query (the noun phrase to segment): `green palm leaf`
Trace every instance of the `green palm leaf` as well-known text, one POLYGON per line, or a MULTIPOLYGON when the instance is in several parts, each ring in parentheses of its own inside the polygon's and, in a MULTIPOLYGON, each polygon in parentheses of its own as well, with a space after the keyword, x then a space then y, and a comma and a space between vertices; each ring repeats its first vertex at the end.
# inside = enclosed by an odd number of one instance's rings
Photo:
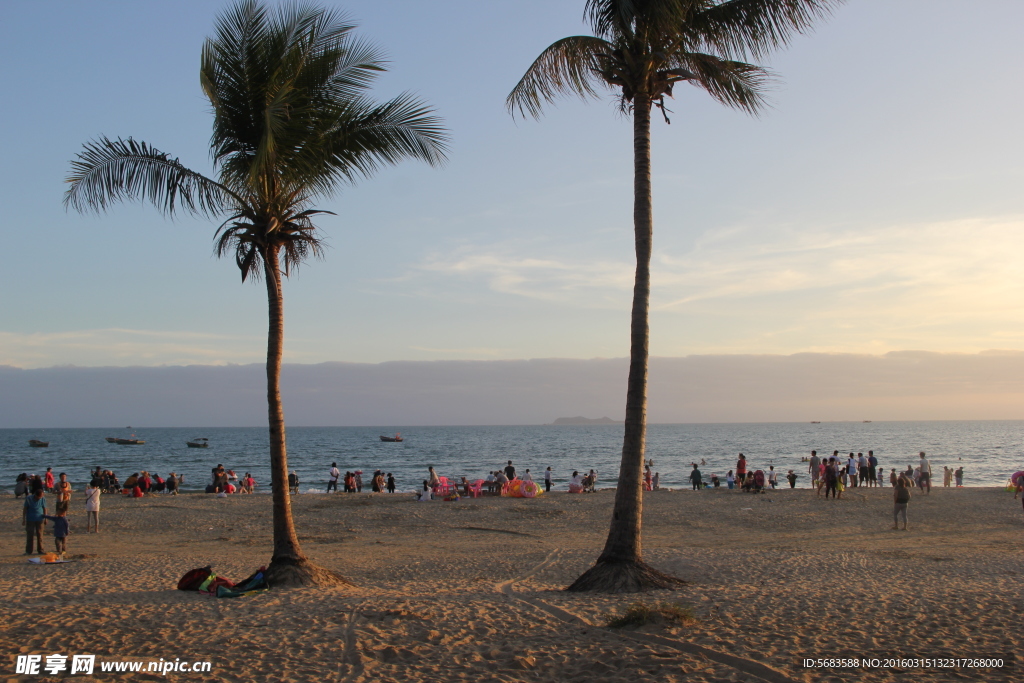
POLYGON ((598 93, 597 87, 609 85, 599 76, 602 66, 614 50, 614 46, 604 39, 590 36, 572 36, 555 42, 541 53, 506 99, 506 104, 511 113, 518 110, 523 117, 527 115, 537 118, 541 115, 542 104, 566 95, 577 95, 582 98, 596 97, 598 93))
POLYGON ((183 166, 179 161, 145 143, 130 138, 113 140, 101 136, 98 140, 85 144, 83 149, 71 163, 72 170, 67 179, 70 186, 64 196, 64 205, 79 211, 105 211, 113 202, 146 200, 171 217, 180 207, 190 213, 211 216, 223 213, 226 207, 240 199, 225 186, 183 166))

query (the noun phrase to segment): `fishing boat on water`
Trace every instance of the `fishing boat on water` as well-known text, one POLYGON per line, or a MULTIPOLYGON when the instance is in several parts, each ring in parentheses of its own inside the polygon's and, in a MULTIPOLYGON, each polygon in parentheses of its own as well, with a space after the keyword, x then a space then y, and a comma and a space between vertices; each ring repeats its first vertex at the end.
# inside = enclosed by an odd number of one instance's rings
POLYGON ((34 439, 28 441, 29 447, 49 447, 49 442, 34 439))
POLYGON ((381 435, 379 439, 383 442, 401 442, 404 440, 401 436, 400 433, 396 433, 394 437, 392 437, 381 435))
POLYGON ((142 445, 146 443, 144 440, 138 439, 133 439, 117 438, 114 442, 120 445, 142 445))
POLYGON ((115 437, 105 437, 105 441, 108 443, 115 443, 117 442, 117 438, 115 437))
POLYGON ((208 448, 208 438, 198 438, 187 442, 187 446, 190 448, 208 448))

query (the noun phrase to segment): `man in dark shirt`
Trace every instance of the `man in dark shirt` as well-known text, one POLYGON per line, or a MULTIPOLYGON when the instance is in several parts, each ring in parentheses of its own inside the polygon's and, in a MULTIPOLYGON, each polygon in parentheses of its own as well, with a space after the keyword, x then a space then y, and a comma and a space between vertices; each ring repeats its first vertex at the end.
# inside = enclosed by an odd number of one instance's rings
POLYGON ((512 460, 508 460, 508 465, 504 468, 504 472, 509 481, 516 479, 516 472, 515 468, 512 464, 512 460))

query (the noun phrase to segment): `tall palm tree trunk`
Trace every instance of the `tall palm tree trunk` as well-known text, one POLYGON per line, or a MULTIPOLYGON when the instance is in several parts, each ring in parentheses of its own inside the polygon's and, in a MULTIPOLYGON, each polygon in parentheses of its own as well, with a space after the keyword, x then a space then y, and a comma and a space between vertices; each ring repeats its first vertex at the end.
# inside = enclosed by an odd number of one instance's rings
POLYGON ((284 327, 283 295, 278 247, 271 246, 266 249, 264 263, 268 300, 268 342, 266 372, 273 508, 273 555, 265 576, 269 584, 276 586, 299 585, 330 585, 347 582, 339 576, 308 561, 301 550, 295 529, 291 506, 291 497, 289 489, 285 422, 280 390, 280 378, 283 355, 284 327))
POLYGON ((576 580, 567 590, 574 591, 631 592, 673 587, 681 582, 677 579, 663 574, 646 565, 642 559, 642 539, 643 469, 645 449, 646 413, 649 337, 650 266, 653 236, 650 127, 651 99, 639 93, 633 101, 634 135, 634 222, 636 266, 631 322, 630 367, 628 379, 623 447, 611 525, 604 550, 594 566, 576 580))
POLYGON ((273 486, 273 524, 274 546, 272 562, 296 562, 304 559, 294 527, 288 481, 288 470, 285 421, 280 391, 280 376, 283 356, 284 324, 283 295, 277 247, 269 247, 264 259, 268 304, 268 339, 266 373, 270 455, 273 486))

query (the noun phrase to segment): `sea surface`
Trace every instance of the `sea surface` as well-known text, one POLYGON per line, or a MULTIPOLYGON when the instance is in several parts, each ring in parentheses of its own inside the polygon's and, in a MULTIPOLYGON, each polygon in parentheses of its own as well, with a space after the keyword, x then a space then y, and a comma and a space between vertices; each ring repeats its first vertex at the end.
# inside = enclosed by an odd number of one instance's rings
MULTIPOLYGON (((813 448, 822 454, 874 451, 882 466, 902 470, 918 462, 917 452, 926 450, 933 469, 933 483, 941 484, 942 466, 964 467, 966 486, 1002 486, 1013 472, 1024 469, 1024 421, 932 421, 924 422, 712 424, 657 424, 648 426, 646 456, 653 461, 663 487, 687 487, 691 463, 699 463, 706 480, 713 472, 723 477, 743 451, 752 471, 775 465, 781 486, 789 468, 797 472, 799 488, 810 487, 805 458, 813 448)), ((539 482, 547 465, 553 469, 556 488, 564 489, 574 470, 599 472, 598 488, 616 485, 623 433, 621 425, 588 425, 584 426, 292 427, 287 430, 289 468, 298 472, 301 492, 323 491, 332 461, 342 470, 362 470, 365 491, 375 468, 394 473, 400 490, 412 490, 422 483, 431 464, 441 476, 480 478, 512 461, 521 475, 528 467, 539 482), (399 431, 405 439, 402 443, 382 443, 378 437, 399 431)), ((78 489, 95 466, 114 470, 122 481, 136 471, 184 473, 184 490, 202 489, 209 481, 211 468, 221 463, 241 476, 249 471, 266 492, 270 474, 267 428, 136 428, 128 429, 0 429, 0 491, 11 493, 18 473, 66 472, 78 489), (103 437, 128 437, 133 434, 147 443, 135 446, 108 444, 103 437), (196 437, 209 438, 209 449, 189 449, 185 442, 196 437), (29 448, 28 439, 50 441, 49 448, 29 448)))

